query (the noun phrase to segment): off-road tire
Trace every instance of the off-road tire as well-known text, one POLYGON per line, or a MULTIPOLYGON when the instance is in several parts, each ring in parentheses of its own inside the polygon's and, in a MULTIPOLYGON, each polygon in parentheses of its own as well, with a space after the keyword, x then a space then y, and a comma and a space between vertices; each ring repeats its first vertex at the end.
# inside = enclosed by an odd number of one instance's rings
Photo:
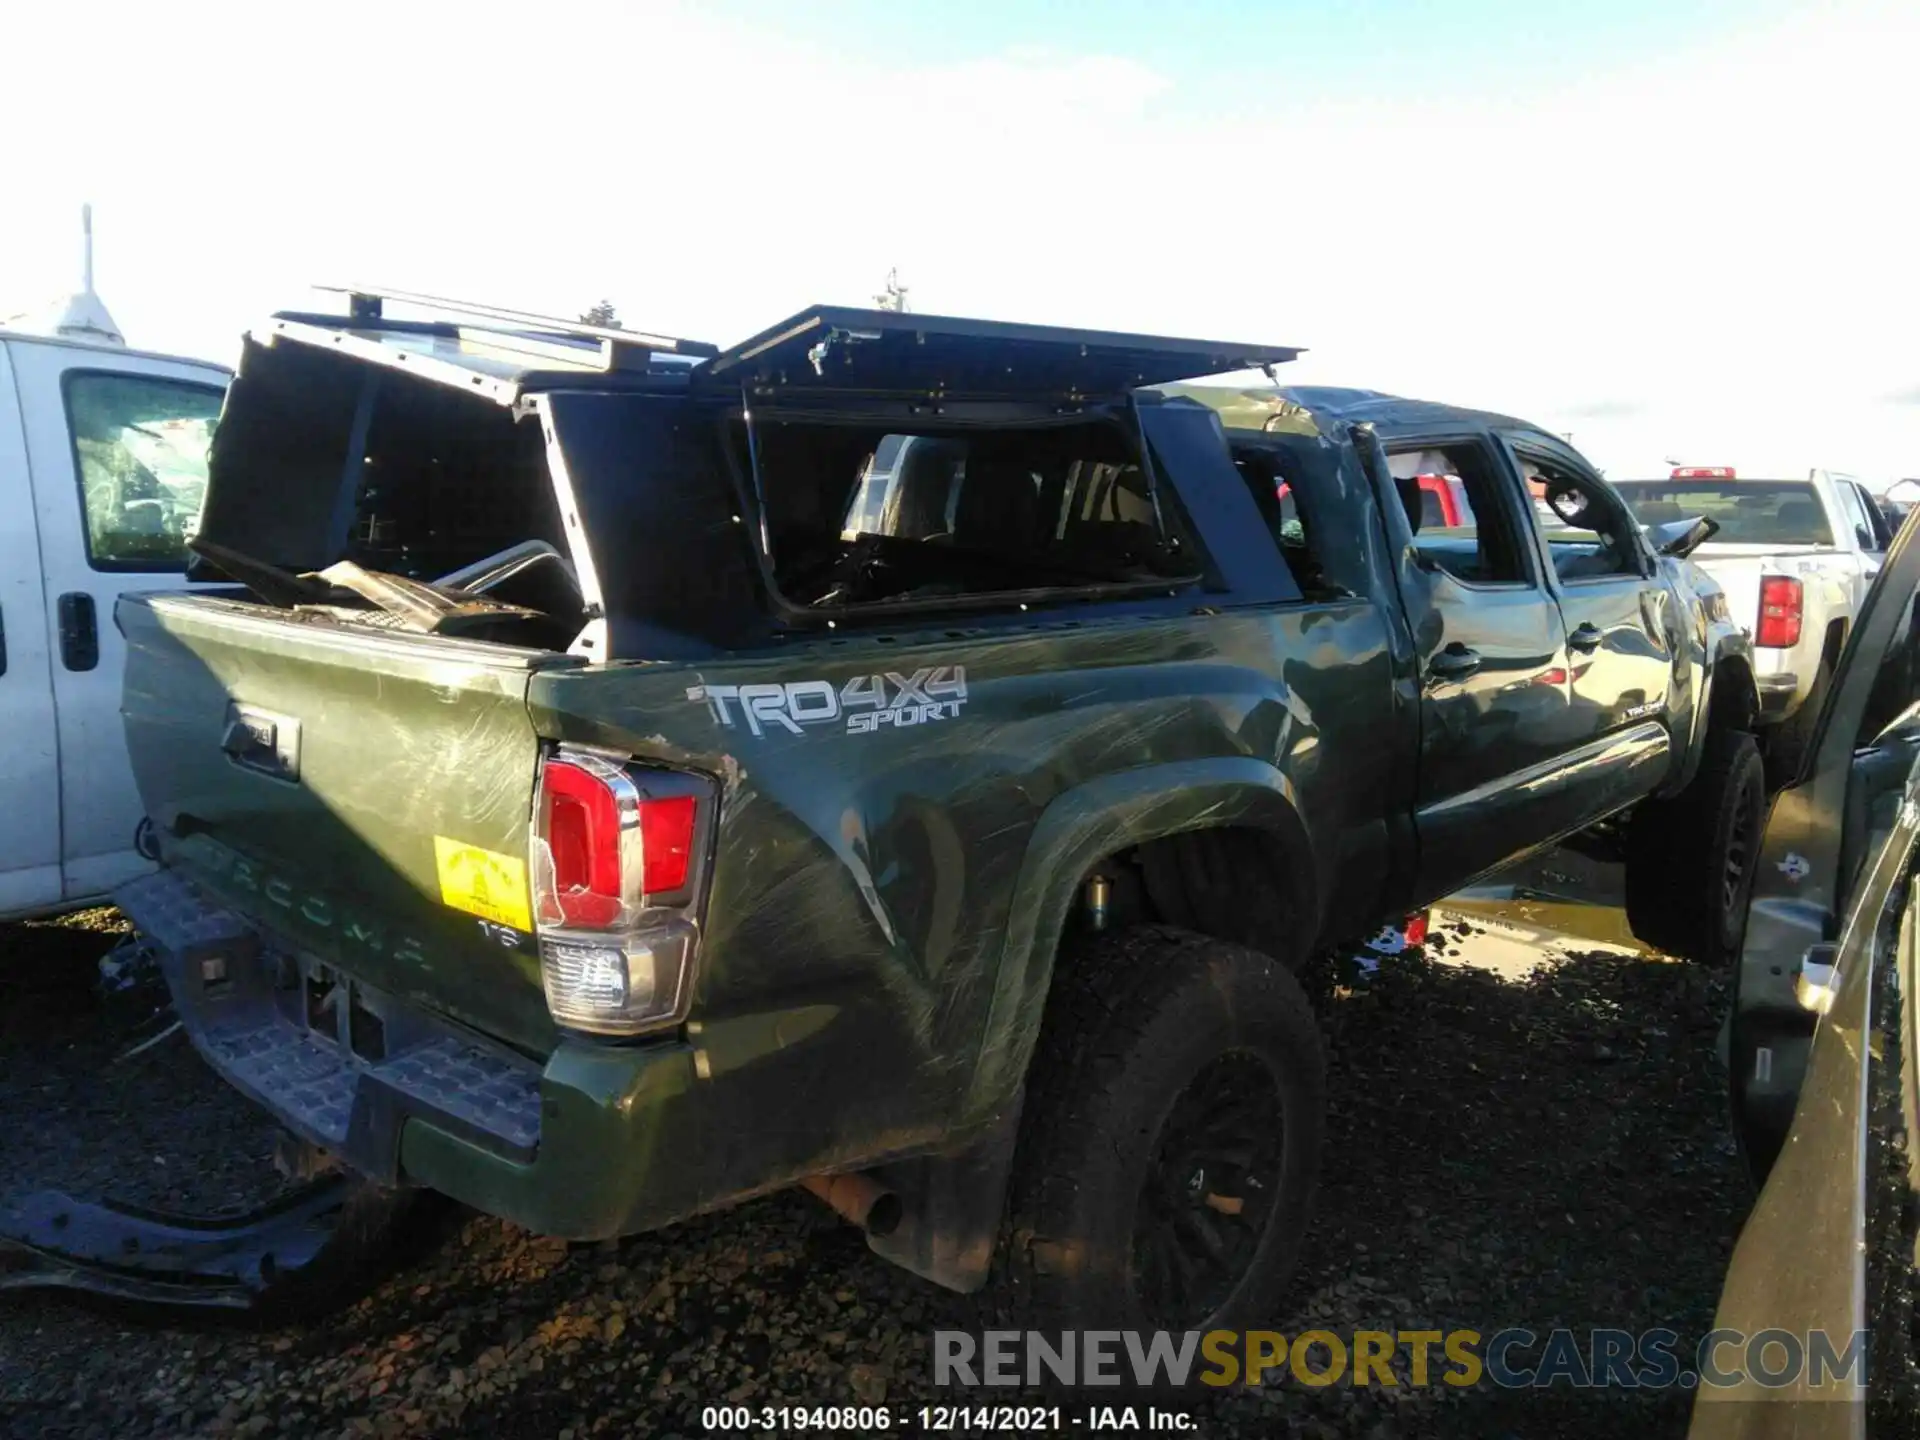
MULTIPOLYGON (((1060 962, 1029 1082, 1008 1211, 1004 1296, 1021 1323, 1035 1328, 1236 1329, 1274 1313, 1269 1302, 1295 1261, 1316 1188, 1325 1109, 1324 1057, 1313 1009, 1288 965, 1266 953, 1157 924, 1094 936, 1060 962), (1163 1146, 1194 1111, 1196 1084, 1240 1083, 1233 1107, 1241 1114, 1264 1115, 1269 1081, 1277 1137, 1259 1120, 1247 1154, 1271 1153, 1266 1184, 1238 1184, 1249 1207, 1262 1188, 1272 1192, 1265 1211, 1231 1215, 1233 1249, 1246 1248, 1246 1264, 1227 1268, 1239 1278, 1206 1315, 1172 1323, 1142 1298, 1138 1237, 1170 1234, 1148 1220, 1147 1183, 1172 1173, 1163 1146)), ((1211 1161, 1216 1186, 1231 1188, 1237 1174, 1226 1161, 1211 1161)), ((1192 1236, 1193 1215, 1181 1213, 1182 1237, 1192 1236)), ((1169 1187, 1157 1183, 1151 1201, 1163 1202, 1169 1187)))
POLYGON ((1765 813, 1766 792, 1762 761, 1752 734, 1723 728, 1710 733, 1698 772, 1683 792, 1669 799, 1645 802, 1635 814, 1628 832, 1625 895, 1627 916, 1633 933, 1643 942, 1676 957, 1713 967, 1729 966, 1740 951, 1765 813))

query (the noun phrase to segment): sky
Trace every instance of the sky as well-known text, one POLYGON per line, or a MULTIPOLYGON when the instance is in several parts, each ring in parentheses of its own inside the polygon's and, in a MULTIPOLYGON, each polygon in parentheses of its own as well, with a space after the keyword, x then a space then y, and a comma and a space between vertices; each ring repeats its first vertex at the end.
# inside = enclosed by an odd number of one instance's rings
POLYGON ((313 282, 381 285, 572 316, 605 296, 629 326, 728 343, 815 302, 866 304, 896 266, 915 310, 1307 347, 1284 377, 1297 383, 1354 384, 1518 414, 1565 435, 1614 476, 1661 472, 1669 461, 1789 472, 1820 464, 1884 482, 1920 473, 1920 287, 1916 274, 1919 6, 1894 0, 1615 0, 1607 4, 1541 0, 1047 0, 733 0, 227 5, 178 1, 123 11, 48 4, 10 17, 3 72, 12 116, 43 116, 45 139, 13 148, 0 190, 0 316, 46 303, 77 285, 79 204, 95 205, 97 288, 133 345, 232 361, 240 331, 276 308, 314 306, 313 282))

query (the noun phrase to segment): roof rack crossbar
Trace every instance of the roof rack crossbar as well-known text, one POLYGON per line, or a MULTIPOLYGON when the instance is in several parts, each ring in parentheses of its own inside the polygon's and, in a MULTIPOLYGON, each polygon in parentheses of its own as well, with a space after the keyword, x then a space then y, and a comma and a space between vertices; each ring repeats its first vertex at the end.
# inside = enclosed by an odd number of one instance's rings
POLYGON ((387 288, 357 286, 315 285, 314 289, 349 296, 349 311, 354 320, 371 321, 382 318, 382 301, 391 301, 461 316, 469 316, 550 333, 597 340, 618 347, 632 347, 697 357, 718 356, 719 348, 711 343, 597 325, 387 288))

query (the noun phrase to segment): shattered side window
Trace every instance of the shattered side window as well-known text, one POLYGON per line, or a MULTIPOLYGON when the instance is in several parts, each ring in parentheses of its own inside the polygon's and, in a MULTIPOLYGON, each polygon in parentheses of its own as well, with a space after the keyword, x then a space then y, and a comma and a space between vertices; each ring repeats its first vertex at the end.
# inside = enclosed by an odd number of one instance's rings
POLYGON ((1234 444, 1231 456, 1300 591, 1306 597, 1317 598, 1346 592, 1327 578, 1319 532, 1320 508, 1302 465, 1286 448, 1287 436, 1259 443, 1234 444))
POLYGON ((1497 496, 1503 482, 1484 447, 1476 442, 1436 446, 1414 445, 1389 448, 1387 461, 1417 550, 1431 564, 1463 582, 1480 585, 1525 583, 1529 577, 1518 538, 1497 496), (1429 523, 1437 510, 1440 524, 1429 523))
POLYGON ((207 486, 208 448, 225 393, 218 387, 145 375, 72 371, 65 381, 64 398, 79 482, 89 562, 96 571, 184 571, 188 556, 187 543, 196 532, 207 486))
POLYGON ((1633 537, 1634 518, 1626 506, 1589 478, 1518 451, 1515 455, 1532 498, 1535 517, 1560 580, 1569 582, 1641 574, 1641 558, 1633 537))

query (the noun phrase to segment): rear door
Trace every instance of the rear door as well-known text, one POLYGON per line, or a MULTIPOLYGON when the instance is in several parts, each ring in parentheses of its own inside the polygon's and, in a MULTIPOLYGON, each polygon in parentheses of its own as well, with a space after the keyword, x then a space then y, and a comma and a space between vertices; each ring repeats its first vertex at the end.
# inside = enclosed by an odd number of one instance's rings
POLYGON ((206 450, 224 396, 226 373, 215 367, 94 347, 51 344, 23 347, 15 365, 43 566, 44 614, 58 743, 62 889, 68 900, 103 894, 144 867, 133 843, 142 811, 133 783, 119 714, 125 645, 112 623, 113 604, 122 593, 185 587, 186 539, 193 533, 206 483, 206 450))
POLYGON ((40 562, 40 548, 9 342, 0 341, 0 738, 0 912, 2 916, 57 904, 61 898, 58 752, 40 562))
POLYGON ((1420 665, 1421 742, 1416 814, 1421 896, 1442 896, 1558 832, 1565 809, 1561 776, 1569 746, 1567 668, 1562 624, 1532 551, 1510 475, 1488 435, 1387 438, 1386 451, 1402 504, 1393 522, 1406 521, 1409 541, 1401 580, 1420 665), (1457 476, 1466 496, 1467 524, 1427 525, 1420 476, 1457 476))

